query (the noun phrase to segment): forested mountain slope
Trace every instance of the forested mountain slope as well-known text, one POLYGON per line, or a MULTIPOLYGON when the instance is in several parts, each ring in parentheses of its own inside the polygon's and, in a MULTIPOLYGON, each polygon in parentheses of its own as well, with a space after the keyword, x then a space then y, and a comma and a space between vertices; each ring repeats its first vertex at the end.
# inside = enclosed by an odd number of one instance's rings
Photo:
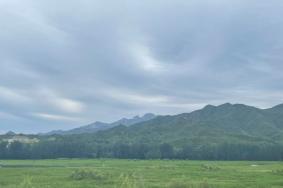
POLYGON ((188 113, 179 114, 179 115, 158 116, 150 120, 134 124, 130 126, 124 125, 117 125, 106 130, 101 130, 94 133, 90 133, 63 135, 58 135, 38 136, 39 142, 30 144, 10 143, 8 148, 2 141, 2 149, 8 158, 13 158, 13 152, 22 151, 22 158, 46 158, 69 157, 98 157, 131 158, 139 158, 143 159, 154 158, 206 159, 213 160, 283 160, 283 105, 279 105, 269 109, 259 109, 254 107, 241 104, 233 104, 227 103, 219 106, 208 105, 202 109, 188 113), (11 148, 17 151, 10 151, 11 148), (14 144, 18 144, 15 148, 14 144))

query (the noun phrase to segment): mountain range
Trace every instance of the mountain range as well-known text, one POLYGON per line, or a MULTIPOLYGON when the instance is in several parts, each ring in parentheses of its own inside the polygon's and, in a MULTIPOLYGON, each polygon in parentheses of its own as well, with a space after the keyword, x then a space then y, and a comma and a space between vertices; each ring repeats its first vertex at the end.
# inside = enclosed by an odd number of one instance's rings
POLYGON ((99 140, 104 142, 141 143, 171 143, 174 145, 181 145, 185 143, 207 144, 218 143, 222 143, 227 141, 232 142, 239 142, 272 143, 283 142, 283 104, 278 105, 267 109, 260 109, 255 107, 242 104, 234 104, 226 103, 218 106, 208 105, 201 109, 189 113, 185 113, 174 115, 157 116, 153 114, 149 113, 142 116, 136 116, 130 119, 124 118, 111 123, 97 122, 88 125, 65 131, 61 130, 50 132, 42 135, 48 136, 57 135, 79 135, 84 134, 91 135, 91 140, 99 140))
MULTIPOLYGON (((226 103, 218 106, 208 105, 201 109, 189 113, 185 113, 174 115, 157 116, 152 114, 147 114, 141 117, 137 116, 131 119, 122 119, 109 124, 98 122, 67 131, 51 132, 44 135, 21 135, 20 140, 12 133, 2 136, 2 153, 9 153, 8 158, 14 158, 20 156, 17 154, 21 151, 24 158, 60 158, 64 157, 79 158, 90 158, 95 157, 155 159, 166 158, 222 160, 283 160, 283 104, 278 105, 267 109, 260 109, 255 107, 242 104, 234 104, 226 103), (21 142, 25 136, 26 143, 22 146, 15 142, 15 146, 8 148, 11 140, 21 142), (8 149, 16 149, 22 148, 12 152, 8 149)), ((0 148, 0 159, 1 157, 1 146, 0 148)))
POLYGON ((84 133, 95 133, 95 132, 109 129, 119 125, 130 126, 134 124, 135 124, 150 120, 156 117, 156 115, 151 113, 147 113, 140 117, 141 116, 136 116, 132 118, 128 119, 129 118, 123 118, 117 121, 110 123, 106 123, 98 121, 95 122, 88 125, 83 126, 69 130, 63 131, 65 130, 56 130, 43 134, 44 135, 56 135, 54 134, 61 135, 81 134, 84 133))
POLYGON ((92 135, 100 140, 107 140, 107 142, 138 143, 148 143, 152 144, 159 143, 172 143, 173 145, 180 146, 187 143, 194 144, 217 144, 227 142, 233 142, 240 143, 244 142, 255 143, 283 143, 283 104, 267 109, 262 109, 242 104, 233 104, 227 103, 218 106, 208 105, 202 109, 194 111, 190 113, 185 113, 176 115, 158 116, 152 119, 135 124, 129 127, 122 125, 116 126, 112 128, 94 135, 92 135))

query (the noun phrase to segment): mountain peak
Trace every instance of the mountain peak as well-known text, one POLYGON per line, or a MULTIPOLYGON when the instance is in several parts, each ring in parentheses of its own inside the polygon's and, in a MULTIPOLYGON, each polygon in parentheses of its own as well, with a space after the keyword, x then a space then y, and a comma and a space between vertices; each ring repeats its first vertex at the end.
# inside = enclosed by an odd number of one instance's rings
POLYGON ((230 103, 225 103, 218 106, 219 107, 225 108, 228 107, 232 107, 234 105, 230 103))
POLYGON ((152 113, 148 113, 144 114, 142 118, 154 118, 156 115, 152 113))
POLYGON ((118 126, 122 125, 127 127, 132 125, 135 124, 150 120, 156 117, 157 116, 151 113, 147 113, 142 116, 134 116, 134 117, 129 119, 125 118, 123 118, 119 120, 112 123, 106 123, 98 121, 95 122, 87 125, 76 128, 70 130, 64 131, 52 131, 46 134, 50 135, 55 134, 59 134, 63 135, 70 134, 92 133, 99 131, 105 130, 118 126))
POLYGON ((278 104, 280 105, 277 105, 271 108, 265 110, 273 113, 278 113, 283 114, 283 104, 278 104))
POLYGON ((227 108, 233 106, 231 103, 225 103, 217 106, 211 105, 209 104, 205 106, 202 110, 211 110, 218 109, 227 108))
POLYGON ((271 108, 274 109, 283 109, 283 103, 278 105, 277 105, 271 108))
POLYGON ((153 114, 151 113, 147 113, 142 116, 135 116, 131 119, 124 118, 113 123, 111 124, 114 126, 116 126, 120 124, 127 126, 130 126, 134 124, 150 120, 154 118, 155 117, 157 117, 153 114))
POLYGON ((209 105, 207 105, 202 109, 211 109, 216 108, 216 106, 208 104, 209 105))
POLYGON ((132 118, 134 119, 139 119, 140 117, 141 116, 137 115, 132 118))
POLYGON ((5 135, 9 136, 13 136, 17 134, 16 133, 12 131, 8 131, 5 135))

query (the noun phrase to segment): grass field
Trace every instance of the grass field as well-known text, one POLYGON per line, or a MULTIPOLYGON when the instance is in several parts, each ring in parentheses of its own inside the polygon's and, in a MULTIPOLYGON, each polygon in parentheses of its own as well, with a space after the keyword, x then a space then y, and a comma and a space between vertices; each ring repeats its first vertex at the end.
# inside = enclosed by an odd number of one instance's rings
POLYGON ((165 187, 172 188, 220 188, 224 187, 231 188, 278 188, 283 187, 283 163, 279 162, 223 162, 201 161, 188 161, 158 160, 147 161, 137 160, 79 160, 75 159, 71 160, 57 159, 59 160, 42 160, 0 161, 0 188, 97 188, 161 188, 165 187))

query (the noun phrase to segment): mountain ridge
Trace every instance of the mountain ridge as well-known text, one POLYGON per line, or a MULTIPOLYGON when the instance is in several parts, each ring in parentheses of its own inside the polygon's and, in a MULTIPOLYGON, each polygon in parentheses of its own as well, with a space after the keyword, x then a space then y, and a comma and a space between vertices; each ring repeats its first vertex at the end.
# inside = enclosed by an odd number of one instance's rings
MULTIPOLYGON (((201 109, 188 113, 173 115, 156 116, 149 120, 136 123, 128 125, 120 124, 127 119, 122 119, 116 122, 115 126, 104 130, 100 130, 93 132, 84 132, 79 134, 47 135, 26 136, 30 139, 34 138, 39 142, 31 143, 22 143, 22 150, 16 152, 23 152, 23 156, 27 158, 60 158, 64 157, 77 158, 122 158, 145 159, 165 159, 169 158, 207 160, 283 160, 283 108, 279 105, 266 109, 262 109, 247 105, 226 103, 218 106, 208 105, 201 109)), ((8 143, 4 141, 10 138, 4 135, 2 145, 3 153, 7 153, 8 143)), ((86 128, 92 128, 97 126, 89 124, 86 128)), ((136 120, 141 118, 135 117, 129 120, 136 120)), ((19 145, 16 141, 14 144, 19 145)))
MULTIPOLYGON (((174 115, 158 116, 151 120, 135 124, 129 127, 124 127, 124 129, 128 138, 122 138, 119 134, 115 134, 115 128, 100 132, 101 135, 105 135, 106 139, 111 137, 110 135, 117 138, 120 142, 124 142, 126 140, 137 140, 142 141, 142 137, 147 134, 154 138, 157 142, 169 142, 183 139, 191 142, 194 139, 198 140, 198 137, 204 136, 220 142, 222 138, 231 136, 231 139, 233 137, 243 136, 251 138, 257 138, 261 140, 273 140, 277 136, 283 134, 283 117, 281 113, 283 114, 283 107, 282 111, 274 113, 274 107, 267 109, 262 109, 251 106, 240 104, 234 104, 227 103, 217 106, 208 105, 201 109, 189 113, 185 113, 174 115)), ((279 141, 283 143, 283 140, 275 140, 279 141)), ((95 136, 101 137, 96 134, 95 136)))
POLYGON ((111 123, 106 123, 99 121, 83 126, 80 126, 80 127, 68 130, 56 130, 45 133, 42 135, 68 135, 75 134, 90 133, 94 133, 98 131, 101 131, 109 129, 119 125, 131 126, 131 125, 145 121, 147 121, 156 117, 156 115, 152 113, 147 113, 142 116, 141 117, 137 115, 132 118, 123 118, 119 120, 115 121, 111 123))

